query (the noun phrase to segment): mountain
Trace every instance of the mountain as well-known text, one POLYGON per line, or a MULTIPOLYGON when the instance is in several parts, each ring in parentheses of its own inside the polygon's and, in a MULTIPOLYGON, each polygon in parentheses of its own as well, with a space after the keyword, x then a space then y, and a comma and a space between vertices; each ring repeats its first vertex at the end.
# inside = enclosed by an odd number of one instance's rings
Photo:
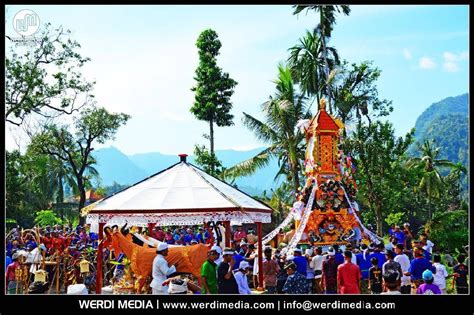
POLYGON ((426 134, 428 126, 432 121, 441 116, 447 116, 455 114, 460 114, 464 116, 468 117, 469 113, 468 102, 468 93, 453 97, 449 97, 431 105, 419 116, 415 124, 415 137, 417 138, 421 137, 426 134))
MULTIPOLYGON (((176 155, 168 155, 157 152, 143 153, 127 156, 115 147, 98 149, 93 153, 98 162, 96 168, 101 176, 102 185, 110 186, 115 182, 122 185, 130 185, 136 182, 160 171, 178 162, 180 158, 176 155)), ((239 178, 235 182, 238 188, 250 195, 261 195, 265 189, 269 193, 272 188, 276 189, 279 183, 274 181, 274 177, 278 170, 278 164, 276 159, 272 159, 267 167, 259 170, 254 174, 250 176, 239 178)), ((225 150, 217 150, 216 155, 222 162, 224 167, 229 167, 252 157, 263 150, 265 148, 259 148, 247 151, 225 150)), ((187 161, 192 164, 196 165, 193 156, 188 156, 187 161)))
POLYGON ((410 154, 419 155, 418 144, 422 144, 426 140, 434 140, 436 146, 440 148, 439 158, 443 159, 447 159, 453 162, 461 162, 466 168, 469 164, 468 124, 469 114, 468 93, 454 97, 449 97, 439 102, 433 104, 422 113, 417 120, 415 126, 415 142, 410 149, 410 154))
MULTIPOLYGON (((168 155, 162 154, 158 152, 151 152, 147 153, 136 154, 129 156, 130 161, 134 163, 138 167, 146 172, 147 176, 154 174, 178 162, 180 157, 173 155, 168 155)), ((193 163, 189 157, 188 156, 188 162, 193 163)))
MULTIPOLYGON (((129 156, 130 160, 140 168, 144 170, 151 175, 179 161, 179 158, 175 155, 168 155, 157 152, 146 153, 136 154, 129 156)), ((265 148, 259 148, 247 151, 225 150, 217 150, 216 153, 217 157, 222 161, 224 167, 229 167, 247 159, 252 157, 263 150, 265 148)), ((188 162, 196 165, 193 155, 187 157, 188 162)))
POLYGON ((132 162, 130 158, 115 147, 111 147, 94 150, 92 154, 97 161, 97 165, 95 166, 101 177, 101 181, 102 185, 109 186, 115 182, 124 185, 129 185, 139 181, 147 177, 147 172, 132 162))

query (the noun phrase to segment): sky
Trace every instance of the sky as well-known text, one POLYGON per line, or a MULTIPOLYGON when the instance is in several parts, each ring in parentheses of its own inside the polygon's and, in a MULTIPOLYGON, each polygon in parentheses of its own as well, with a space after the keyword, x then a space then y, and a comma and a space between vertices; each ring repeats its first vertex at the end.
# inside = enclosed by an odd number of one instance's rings
MULTIPOLYGON (((6 7, 6 35, 15 36, 12 24, 13 16, 22 9, 33 10, 40 18, 42 24, 47 22, 71 30, 74 39, 82 45, 79 53, 92 59, 83 69, 84 76, 97 82, 94 91, 97 104, 113 112, 123 112, 133 116, 126 125, 119 129, 114 139, 95 147, 114 146, 127 155, 150 152, 159 152, 168 154, 191 153, 195 144, 210 144, 201 136, 209 132, 208 123, 196 120, 189 110, 193 102, 194 72, 198 64, 198 54, 195 42, 202 31, 211 27, 217 32, 222 45, 217 64, 238 82, 232 97, 235 126, 215 129, 215 149, 249 150, 264 145, 241 122, 243 112, 262 119, 261 106, 274 92, 278 64, 285 62, 289 55, 288 48, 296 44, 307 30, 312 30, 319 21, 317 15, 311 12, 294 16, 290 5, 259 6, 193 6, 189 5, 171 6, 98 6, 17 5, 6 7)), ((445 98, 468 92, 469 32, 468 5, 352 5, 350 16, 339 16, 329 45, 336 47, 340 56, 352 63, 370 60, 382 71, 377 84, 380 98, 393 101, 394 110, 387 119, 393 123, 397 136, 402 136, 414 126, 417 117, 430 105, 445 98)), ((6 149, 10 150, 27 144, 27 138, 18 129, 6 124, 6 149)))

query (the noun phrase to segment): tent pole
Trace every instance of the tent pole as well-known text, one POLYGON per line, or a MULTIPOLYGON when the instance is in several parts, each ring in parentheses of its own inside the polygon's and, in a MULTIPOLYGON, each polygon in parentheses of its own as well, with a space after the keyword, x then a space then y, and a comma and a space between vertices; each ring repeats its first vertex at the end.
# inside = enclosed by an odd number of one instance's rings
POLYGON ((263 257, 262 230, 262 223, 260 222, 256 222, 258 238, 258 271, 259 269, 258 276, 258 286, 257 290, 260 291, 264 291, 263 282, 263 257))
POLYGON ((225 247, 229 248, 231 243, 231 230, 230 221, 223 221, 225 229, 225 247))
POLYGON ((99 218, 99 240, 97 258, 96 280, 96 294, 101 294, 102 284, 102 274, 103 246, 103 242, 102 244, 103 236, 103 230, 105 223, 100 222, 100 216, 99 218))

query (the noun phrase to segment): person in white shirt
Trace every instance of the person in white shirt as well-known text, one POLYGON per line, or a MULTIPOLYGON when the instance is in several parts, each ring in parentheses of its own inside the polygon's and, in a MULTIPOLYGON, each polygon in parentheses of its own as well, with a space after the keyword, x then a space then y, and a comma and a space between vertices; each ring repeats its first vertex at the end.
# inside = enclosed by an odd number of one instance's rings
POLYGON ((423 245, 423 249, 432 254, 432 250, 435 244, 431 241, 429 240, 427 235, 426 233, 422 233, 421 235, 420 233, 420 240, 423 245))
POLYGON ((404 250, 404 245, 402 244, 397 244, 395 247, 395 253, 397 254, 394 258, 395 262, 399 263, 402 271, 400 291, 403 294, 411 294, 411 277, 404 274, 408 272, 408 271, 410 267, 410 261, 408 256, 403 252, 404 250))
POLYGON ((443 294, 446 294, 446 277, 448 277, 448 273, 445 266, 441 263, 441 257, 438 253, 433 256, 433 261, 434 261, 433 265, 436 269, 436 273, 434 275, 433 274, 434 278, 433 284, 437 285, 443 294))
POLYGON ((351 263, 355 264, 356 266, 357 264, 357 260, 356 256, 353 252, 353 248, 351 243, 350 243, 348 244, 347 244, 343 250, 344 251, 346 250, 351 251, 352 254, 351 259, 351 263))
MULTIPOLYGON (((254 260, 254 262, 252 270, 252 275, 258 277, 259 270, 258 259, 258 254, 256 254, 254 260)), ((262 262, 262 263, 268 260, 263 255, 262 262)))
POLYGON ((311 268, 311 264, 313 256, 313 249, 311 248, 309 248, 305 250, 305 258, 307 259, 306 278, 308 282, 309 291, 311 294, 314 290, 314 286, 315 286, 314 282, 315 282, 314 274, 314 270, 315 269, 311 268))
POLYGON ((28 253, 25 263, 27 264, 31 264, 30 269, 30 273, 34 274, 39 268, 40 265, 42 261, 42 251, 46 251, 46 247, 43 245, 45 244, 41 244, 28 253))
POLYGON ((165 243, 159 243, 157 250, 157 255, 154 260, 153 263, 152 275, 153 279, 150 285, 154 294, 168 294, 168 286, 163 284, 167 279, 168 276, 176 272, 176 269, 174 265, 170 267, 167 262, 165 258, 168 254, 168 245, 165 243))
POLYGON ((239 269, 235 271, 234 272, 234 277, 236 281, 238 286, 239 294, 251 294, 251 291, 248 284, 247 274, 249 273, 250 267, 251 269, 250 264, 246 261, 241 261, 239 265, 239 269))
POLYGON ((216 251, 219 256, 218 257, 214 262, 218 265, 223 261, 222 253, 222 249, 221 247, 217 245, 213 245, 211 249, 212 250, 216 251))
POLYGON ((312 259, 310 263, 310 268, 312 268, 314 272, 315 283, 314 292, 314 293, 318 294, 322 294, 323 290, 321 286, 322 270, 322 265, 324 260, 324 256, 322 256, 322 248, 317 246, 316 251, 315 249, 316 254, 312 259))

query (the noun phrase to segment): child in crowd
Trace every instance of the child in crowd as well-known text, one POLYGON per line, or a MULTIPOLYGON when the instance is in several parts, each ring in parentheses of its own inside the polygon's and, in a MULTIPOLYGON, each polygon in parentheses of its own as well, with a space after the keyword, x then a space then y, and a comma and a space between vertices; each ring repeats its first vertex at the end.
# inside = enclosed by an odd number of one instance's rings
POLYGON ((433 256, 434 264, 432 265, 436 268, 436 272, 434 275, 434 281, 433 283, 437 285, 443 294, 446 294, 446 277, 448 277, 448 273, 445 266, 441 263, 441 257, 438 253, 433 256))
POLYGON ((382 272, 381 268, 379 268, 378 264, 378 260, 375 256, 370 259, 372 266, 369 270, 369 287, 368 287, 372 294, 380 294, 382 291, 382 272))
POLYGON ((429 270, 425 270, 422 275, 423 280, 423 284, 419 286, 416 293, 419 294, 431 295, 436 294, 443 294, 437 285, 433 283, 434 281, 433 273, 429 270))
POLYGON ((468 266, 464 264, 465 260, 465 255, 461 254, 457 257, 458 264, 453 268, 455 280, 456 290, 458 294, 468 294, 468 282, 467 278, 468 272, 468 266))

